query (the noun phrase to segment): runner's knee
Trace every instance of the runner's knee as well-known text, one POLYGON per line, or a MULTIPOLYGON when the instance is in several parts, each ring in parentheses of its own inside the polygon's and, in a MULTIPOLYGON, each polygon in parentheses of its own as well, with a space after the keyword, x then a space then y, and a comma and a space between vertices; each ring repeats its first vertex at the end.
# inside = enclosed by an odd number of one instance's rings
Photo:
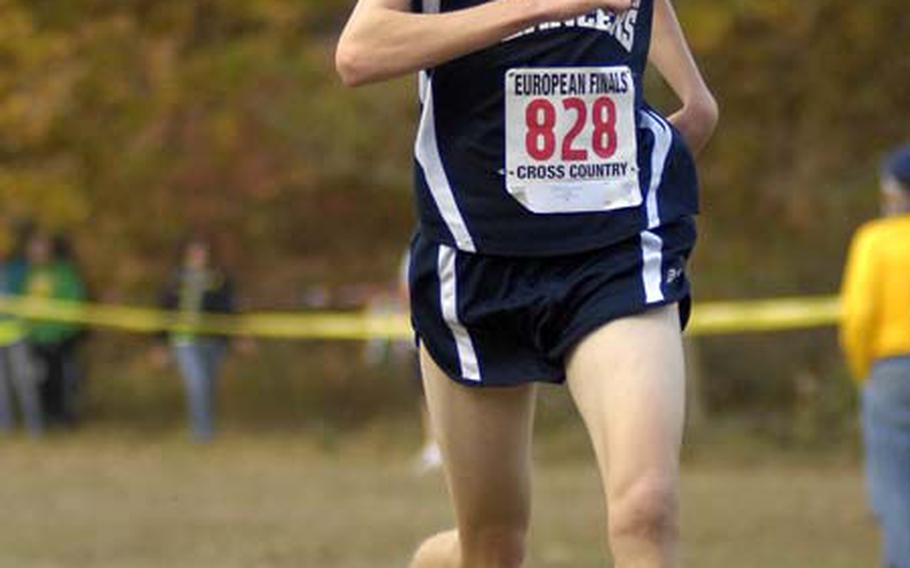
POLYGON ((676 537, 678 531, 677 522, 678 500, 676 484, 672 478, 666 476, 650 475, 637 479, 610 495, 609 508, 609 530, 611 540, 631 538, 658 541, 676 537))

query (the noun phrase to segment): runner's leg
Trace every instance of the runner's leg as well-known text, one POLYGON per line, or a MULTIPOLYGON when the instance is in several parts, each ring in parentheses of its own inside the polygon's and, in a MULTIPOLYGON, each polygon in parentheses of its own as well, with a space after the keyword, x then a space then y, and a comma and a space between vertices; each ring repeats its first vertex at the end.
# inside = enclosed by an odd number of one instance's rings
POLYGON ((507 388, 473 388, 460 385, 447 377, 422 349, 421 362, 427 401, 435 434, 442 451, 447 480, 456 515, 457 529, 436 535, 423 543, 415 555, 412 568, 516 568, 522 565, 530 510, 531 443, 535 387, 529 384, 507 388))
POLYGON ((671 567, 676 565, 678 530, 677 524, 679 460, 684 419, 685 389, 684 364, 677 308, 672 305, 609 323, 584 339, 575 350, 568 363, 568 380, 571 393, 589 431, 601 473, 608 509, 608 538, 617 568, 671 567))

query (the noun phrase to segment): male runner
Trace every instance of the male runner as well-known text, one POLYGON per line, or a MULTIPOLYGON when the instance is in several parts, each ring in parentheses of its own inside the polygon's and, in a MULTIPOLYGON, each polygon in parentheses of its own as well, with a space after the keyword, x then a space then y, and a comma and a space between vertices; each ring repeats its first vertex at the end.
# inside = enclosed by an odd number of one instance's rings
POLYGON ((620 568, 674 566, 677 561, 677 488, 685 393, 680 330, 688 316, 689 288, 684 266, 696 239, 692 217, 697 211, 697 184, 692 154, 706 145, 717 121, 717 107, 692 58, 669 0, 462 0, 359 0, 341 37, 335 59, 343 82, 353 86, 419 72, 422 114, 415 147, 415 177, 420 226, 412 245, 410 272, 412 320, 419 339, 429 408, 442 453, 458 527, 424 541, 414 557, 414 567, 517 567, 523 564, 530 506, 530 448, 535 382, 567 382, 591 437, 603 481, 608 513, 608 538, 615 563, 620 568), (648 106, 642 95, 642 75, 649 60, 680 98, 682 108, 666 120, 648 106))

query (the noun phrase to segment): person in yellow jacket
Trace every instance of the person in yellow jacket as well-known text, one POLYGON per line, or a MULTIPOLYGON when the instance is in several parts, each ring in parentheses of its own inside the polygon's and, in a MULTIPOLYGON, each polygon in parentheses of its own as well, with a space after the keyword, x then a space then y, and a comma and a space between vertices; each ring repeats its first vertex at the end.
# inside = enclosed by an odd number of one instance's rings
POLYGON ((840 333, 841 343, 851 371, 862 388, 862 421, 866 458, 866 476, 871 506, 883 528, 884 563, 889 568, 910 568, 910 144, 892 153, 884 162, 881 183, 882 218, 868 223, 858 230, 852 241, 844 277, 842 295, 843 312, 840 333))

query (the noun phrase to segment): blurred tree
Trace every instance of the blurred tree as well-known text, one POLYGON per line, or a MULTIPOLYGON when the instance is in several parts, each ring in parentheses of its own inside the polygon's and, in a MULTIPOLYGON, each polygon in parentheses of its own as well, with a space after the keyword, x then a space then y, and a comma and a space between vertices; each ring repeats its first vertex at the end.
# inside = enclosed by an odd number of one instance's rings
POLYGON ((296 272, 265 281, 258 293, 293 302, 293 281, 307 275, 337 280, 375 276, 385 260, 391 265, 410 229, 408 150, 413 105, 408 86, 352 92, 339 89, 331 65, 330 37, 320 35, 319 23, 327 27, 329 7, 277 0, 244 1, 114 2, 79 0, 62 7, 56 2, 0 0, 0 201, 5 210, 76 230, 94 277, 105 287, 147 290, 150 277, 161 270, 161 254, 191 225, 222 234, 229 257, 253 272, 296 272), (338 232, 339 223, 358 214, 357 231, 338 232), (377 260, 363 265, 330 259, 337 257, 377 260))
MULTIPOLYGON (((252 272, 278 267, 288 272, 262 283, 257 295, 288 298, 290 282, 307 276, 333 280, 371 277, 392 261, 410 228, 409 149, 415 106, 409 81, 353 92, 339 88, 331 66, 331 45, 350 2, 259 0, 0 0, 0 202, 6 211, 33 216, 53 226, 76 228, 93 275, 105 286, 139 290, 159 268, 161 253, 191 224, 224 233, 229 256, 252 272)), ((836 286, 844 244, 851 228, 871 212, 875 164, 881 150, 907 136, 910 58, 891 42, 910 31, 901 0, 881 0, 871 6, 836 0, 801 3, 680 0, 681 16, 724 107, 719 139, 704 160, 704 240, 698 256, 700 296, 721 296, 828 291, 836 286)), ((657 99, 671 105, 667 93, 657 90, 657 99)))
MULTIPOLYGON (((246 292, 259 306, 294 306, 307 281, 381 280, 391 276, 413 222, 409 196, 412 140, 416 106, 412 80, 355 91, 341 89, 332 67, 332 43, 353 0, 0 0, 0 209, 74 232, 91 280, 103 296, 112 289, 120 297, 146 301, 164 274, 172 244, 192 225, 217 234, 246 292)), ((838 0, 744 2, 740 0, 677 0, 683 22, 723 107, 721 130, 702 162, 703 190, 702 240, 695 262, 696 295, 707 298, 829 292, 837 288, 846 243, 854 227, 873 214, 877 160, 885 149, 910 137, 910 55, 897 42, 910 35, 905 0, 878 0, 870 4, 838 0)), ((770 363, 760 350, 731 359, 720 346, 703 351, 709 370, 765 385, 770 363)), ((825 369, 835 357, 827 343, 781 341, 779 354, 825 369)), ((652 97, 666 109, 673 108, 670 94, 652 77, 652 97)), ((760 386, 740 392, 732 386, 717 400, 746 399, 760 386)), ((765 391, 778 400, 779 382, 765 391)))

